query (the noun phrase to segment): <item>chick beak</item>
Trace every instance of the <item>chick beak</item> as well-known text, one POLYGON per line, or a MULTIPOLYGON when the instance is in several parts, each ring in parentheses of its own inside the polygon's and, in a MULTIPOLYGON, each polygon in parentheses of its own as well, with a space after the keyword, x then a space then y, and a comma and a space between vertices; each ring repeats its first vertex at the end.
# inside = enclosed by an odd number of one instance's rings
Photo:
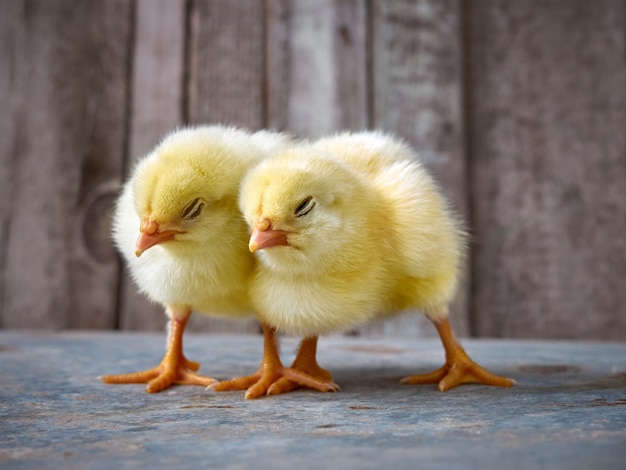
POLYGON ((275 246, 288 246, 287 236, 288 232, 281 230, 274 230, 270 220, 266 218, 259 218, 254 224, 249 243, 249 250, 252 252, 275 246))
POLYGON ((135 254, 138 258, 148 249, 165 241, 173 240, 175 234, 182 233, 175 230, 169 230, 161 231, 158 223, 150 219, 145 219, 141 221, 140 230, 140 234, 137 240, 135 254))

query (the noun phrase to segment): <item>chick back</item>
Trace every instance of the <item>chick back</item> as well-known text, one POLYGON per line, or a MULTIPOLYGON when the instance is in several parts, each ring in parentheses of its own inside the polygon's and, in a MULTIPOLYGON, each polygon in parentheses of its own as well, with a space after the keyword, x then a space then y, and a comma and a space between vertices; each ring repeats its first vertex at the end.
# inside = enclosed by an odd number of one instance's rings
POLYGON ((361 132, 357 133, 344 133, 318 141, 315 146, 333 154, 356 170, 377 194, 384 211, 388 212, 387 232, 393 236, 393 253, 386 254, 392 261, 390 269, 401 274, 401 280, 390 293, 388 311, 407 308, 417 308, 431 311, 448 303, 455 294, 466 250, 466 235, 456 214, 452 211, 435 181, 423 167, 413 149, 401 140, 381 132, 361 132))

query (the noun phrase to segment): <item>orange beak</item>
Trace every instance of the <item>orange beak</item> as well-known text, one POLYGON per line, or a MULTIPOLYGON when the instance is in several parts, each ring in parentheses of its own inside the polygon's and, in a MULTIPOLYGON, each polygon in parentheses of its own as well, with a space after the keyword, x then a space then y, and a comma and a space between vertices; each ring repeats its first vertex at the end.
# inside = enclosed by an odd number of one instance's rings
POLYGON ((275 246, 289 246, 287 239, 288 232, 281 230, 274 230, 270 220, 265 218, 259 218, 254 224, 253 231, 250 238, 249 245, 249 250, 252 252, 275 246))
POLYGON ((180 231, 172 230, 161 231, 158 223, 150 219, 143 219, 140 228, 140 234, 137 240, 135 254, 138 258, 148 249, 165 241, 173 240, 175 235, 181 233, 180 231))

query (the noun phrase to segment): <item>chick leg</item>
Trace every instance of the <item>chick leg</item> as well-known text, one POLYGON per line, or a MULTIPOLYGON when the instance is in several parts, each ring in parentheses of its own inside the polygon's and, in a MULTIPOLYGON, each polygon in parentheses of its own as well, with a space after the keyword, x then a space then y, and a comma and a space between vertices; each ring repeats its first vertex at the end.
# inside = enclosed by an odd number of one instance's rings
POLYGON ((155 393, 163 390, 174 384, 200 385, 207 386, 215 382, 213 378, 199 375, 195 373, 199 367, 198 363, 187 359, 183 353, 183 334, 192 310, 187 307, 178 308, 168 308, 171 317, 167 348, 165 355, 161 362, 157 367, 147 370, 134 373, 114 375, 107 375, 100 378, 106 383, 147 383, 146 392, 155 393))
POLYGON ((418 375, 413 375, 400 380, 404 383, 411 384, 423 384, 438 383, 438 389, 443 392, 464 383, 481 383, 487 385, 509 387, 515 384, 515 380, 493 374, 477 364, 469 357, 455 337, 450 327, 447 317, 432 320, 438 331, 444 347, 446 356, 446 362, 444 366, 431 373, 418 375))
MULTIPOLYGON (((339 387, 332 383, 332 376, 330 372, 322 368, 317 364, 316 357, 318 337, 311 337, 302 339, 298 353, 292 364, 291 369, 298 370, 334 386, 338 391, 339 387)), ((289 392, 300 387, 299 383, 291 381, 284 377, 282 377, 272 384, 267 391, 267 395, 275 395, 289 392)))
POLYGON ((245 396, 246 399, 252 399, 268 393, 272 385, 280 379, 284 378, 301 386, 313 388, 323 392, 330 391, 335 391, 339 389, 335 384, 319 379, 299 370, 290 368, 285 368, 280 361, 278 343, 276 337, 276 329, 262 325, 264 333, 264 352, 261 366, 255 374, 249 376, 241 377, 211 385, 210 388, 220 391, 247 389, 245 396))

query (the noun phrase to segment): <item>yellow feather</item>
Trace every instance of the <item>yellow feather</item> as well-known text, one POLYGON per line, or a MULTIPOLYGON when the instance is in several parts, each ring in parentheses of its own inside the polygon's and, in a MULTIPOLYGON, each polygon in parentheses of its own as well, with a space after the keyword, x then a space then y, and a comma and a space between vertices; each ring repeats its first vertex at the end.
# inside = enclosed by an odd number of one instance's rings
POLYGON ((260 251, 251 294, 262 320, 284 332, 305 337, 347 330, 374 318, 408 308, 419 308, 433 318, 447 314, 447 305, 454 296, 465 247, 464 234, 434 181, 419 162, 414 152, 400 140, 378 132, 342 133, 310 145, 291 148, 256 166, 242 182, 240 207, 250 227, 259 218, 269 218, 274 229, 287 231, 289 246, 274 246, 260 251), (309 213, 298 218, 294 209, 308 196, 316 203, 309 213))
POLYGON ((248 229, 239 212, 237 205, 238 190, 242 177, 252 165, 294 142, 286 135, 262 131, 252 134, 235 128, 220 126, 201 126, 176 130, 165 137, 155 149, 137 164, 117 203, 113 224, 113 237, 139 289, 153 301, 166 305, 187 305, 200 312, 218 315, 245 315, 253 312, 247 289, 249 275, 256 261, 247 249, 248 229), (180 231, 172 240, 166 241, 148 249, 139 257, 134 255, 141 221, 146 218, 155 222, 163 229, 180 231), (202 206, 197 217, 185 218, 185 211, 198 198, 202 206))

